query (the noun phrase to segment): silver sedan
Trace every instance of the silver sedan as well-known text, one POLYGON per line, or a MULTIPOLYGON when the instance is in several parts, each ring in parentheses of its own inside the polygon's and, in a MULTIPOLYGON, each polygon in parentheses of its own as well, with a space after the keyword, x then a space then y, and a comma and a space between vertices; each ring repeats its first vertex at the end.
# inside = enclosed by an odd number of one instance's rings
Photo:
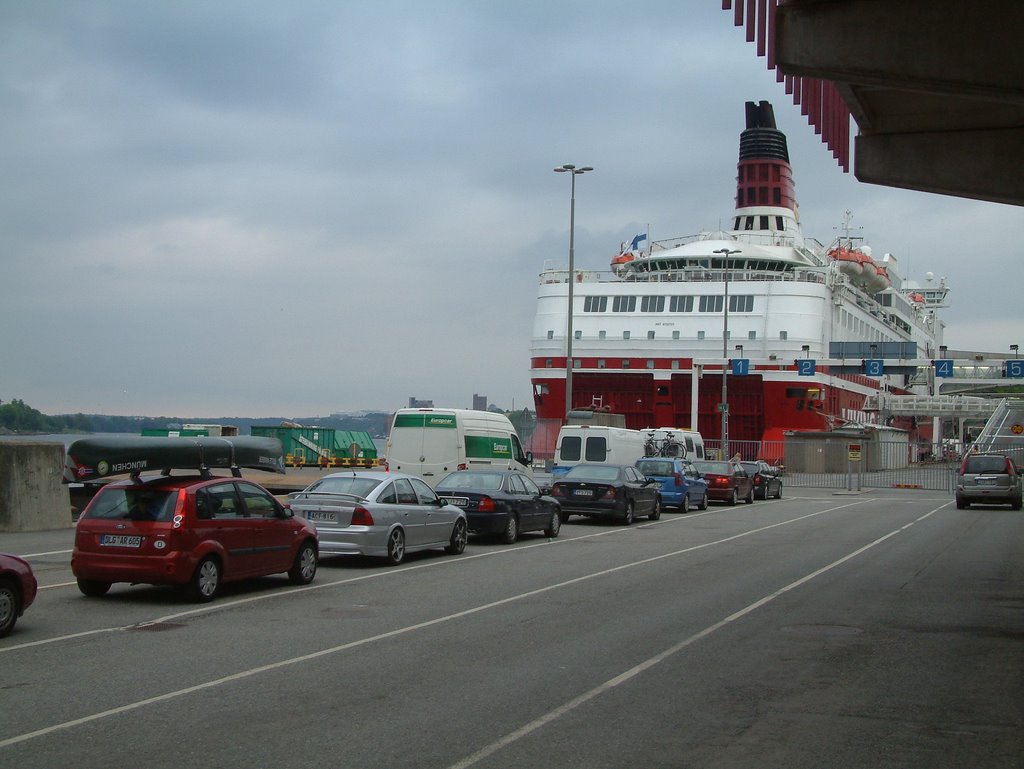
POLYGON ((445 504, 421 478, 405 474, 368 471, 330 473, 300 492, 290 495, 289 506, 294 513, 309 520, 318 530, 320 556, 337 554, 385 557, 390 564, 399 564, 407 553, 443 547, 450 554, 461 554, 466 547, 468 527, 465 513, 457 507, 445 504))

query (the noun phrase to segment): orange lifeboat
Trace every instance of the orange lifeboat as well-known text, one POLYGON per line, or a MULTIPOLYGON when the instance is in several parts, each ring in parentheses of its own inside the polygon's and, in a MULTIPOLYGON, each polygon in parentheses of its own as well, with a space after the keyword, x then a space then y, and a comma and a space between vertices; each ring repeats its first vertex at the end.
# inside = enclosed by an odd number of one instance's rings
POLYGON ((862 252, 855 249, 844 247, 836 247, 828 250, 828 256, 838 263, 840 271, 852 278, 859 278, 865 273, 865 263, 871 261, 869 257, 862 252))
POLYGON ((611 263, 611 269, 617 274, 621 274, 626 270, 626 266, 636 258, 633 253, 625 252, 612 258, 611 263))

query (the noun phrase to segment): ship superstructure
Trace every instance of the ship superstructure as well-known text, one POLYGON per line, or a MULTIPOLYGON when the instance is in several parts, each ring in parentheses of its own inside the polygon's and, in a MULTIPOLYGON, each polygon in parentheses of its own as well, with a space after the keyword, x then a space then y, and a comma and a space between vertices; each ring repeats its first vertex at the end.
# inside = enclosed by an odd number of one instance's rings
MULTIPOLYGON (((936 311, 948 305, 948 290, 944 281, 913 284, 902 277, 895 257, 887 253, 877 259, 846 222, 842 234, 828 247, 802 233, 785 135, 776 127, 770 103, 746 104, 746 129, 741 133, 735 208, 730 229, 656 241, 645 250, 624 250, 613 258, 607 272, 574 271, 572 408, 601 408, 625 415, 627 426, 637 429, 668 425, 693 427, 712 439, 719 437, 721 376, 739 359, 750 364, 745 375, 730 375, 728 386, 730 439, 740 441, 779 440, 787 430, 822 430, 875 418, 862 410, 865 396, 879 392, 927 392, 917 369, 899 362, 937 357, 943 329, 936 311), (876 378, 862 372, 862 359, 886 360, 885 375, 876 378), (810 376, 799 359, 818 361, 810 376)), ((563 421, 566 410, 565 390, 568 270, 549 267, 541 274, 531 353, 531 375, 538 418, 563 421)))

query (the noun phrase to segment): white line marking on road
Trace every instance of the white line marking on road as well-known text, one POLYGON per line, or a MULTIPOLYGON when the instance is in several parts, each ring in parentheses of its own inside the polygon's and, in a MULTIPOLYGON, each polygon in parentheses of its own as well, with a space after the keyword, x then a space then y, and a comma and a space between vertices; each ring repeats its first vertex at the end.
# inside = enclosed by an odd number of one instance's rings
POLYGON ((52 551, 19 555, 18 557, 25 559, 54 555, 69 554, 73 551, 70 549, 64 550, 52 551))
MULTIPOLYGON (((863 503, 855 502, 808 514, 725 537, 721 539, 689 547, 606 569, 453 613, 318 651, 245 670, 226 676, 113 708, 11 737, 0 741, 0 748, 12 746, 46 735, 142 708, 154 704, 182 697, 196 692, 217 687, 264 673, 317 659, 383 640, 399 636, 473 615, 528 598, 587 581, 739 539, 863 503)), ((697 635, 690 642, 711 632, 741 615, 737 613, 697 635)), ((802 580, 751 606, 755 608, 802 582, 802 580)), ((573 700, 574 707, 599 693, 596 689, 593 694, 583 695, 586 699, 573 700)), ((654 664, 671 652, 667 651, 655 658, 646 667, 654 664)), ((78 636, 105 631, 98 630, 84 632, 78 636)), ((542 724, 538 724, 528 730, 532 731, 542 724)), ((623 676, 636 674, 628 671, 623 676)), ((622 676, 611 680, 616 683, 622 676)), ((884 539, 894 535, 889 533, 884 539)), ((602 687, 610 688, 607 683, 602 687)), ((347 581, 369 578, 365 577, 347 581)), ((300 590, 308 590, 311 586, 300 590)), ((827 567, 818 573, 832 567, 827 567)))
POLYGON ((730 624, 739 620, 781 596, 803 585, 901 533, 947 506, 948 502, 907 524, 882 536, 835 561, 798 579, 698 632, 541 716, 448 767, 447 769, 466 769, 522 738, 556 720, 602 694, 626 682, 668 658, 730 624))

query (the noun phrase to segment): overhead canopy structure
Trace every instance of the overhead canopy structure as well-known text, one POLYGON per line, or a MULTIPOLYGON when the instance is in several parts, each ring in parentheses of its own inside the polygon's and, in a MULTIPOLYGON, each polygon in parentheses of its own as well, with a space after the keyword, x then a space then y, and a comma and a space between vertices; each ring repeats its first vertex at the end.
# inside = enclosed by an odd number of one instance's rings
MULTIPOLYGON (((777 67, 787 79, 787 88, 826 142, 831 134, 842 138, 844 111, 848 109, 860 129, 854 141, 854 173, 858 181, 1024 206, 1024 176, 1019 168, 1024 152, 1024 3, 1019 0, 989 0, 983 4, 955 0, 722 0, 723 9, 733 10, 736 25, 746 26, 748 39, 767 55, 770 69, 777 67), (829 99, 832 92, 841 96, 842 106, 829 99)), ((833 148, 841 162, 845 147, 833 148)))

